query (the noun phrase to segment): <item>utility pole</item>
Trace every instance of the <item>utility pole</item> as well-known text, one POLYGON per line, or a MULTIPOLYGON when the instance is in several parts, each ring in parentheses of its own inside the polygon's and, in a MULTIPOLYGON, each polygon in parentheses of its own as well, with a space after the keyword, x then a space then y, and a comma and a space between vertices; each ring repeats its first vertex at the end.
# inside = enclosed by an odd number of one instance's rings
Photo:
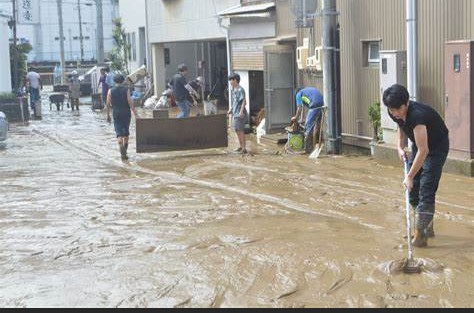
POLYGON ((81 4, 81 0, 77 0, 78 4, 79 25, 79 32, 81 57, 81 62, 84 61, 84 41, 82 23, 81 4))
POLYGON ((97 33, 96 31, 97 37, 97 63, 100 65, 104 63, 104 37, 103 32, 104 34, 103 23, 103 14, 102 1, 100 0, 95 0, 96 1, 97 19, 97 33))
POLYGON ((65 58, 64 37, 63 21, 62 0, 57 0, 57 5, 59 22, 60 52, 61 75, 61 84, 64 84, 65 78, 65 73, 66 69, 65 58))
POLYGON ((323 38, 323 70, 324 92, 324 100, 325 104, 328 108, 327 131, 327 149, 329 154, 342 154, 342 135, 340 131, 340 121, 337 120, 341 118, 340 117, 338 106, 337 91, 337 73, 335 64, 336 58, 336 48, 337 17, 336 0, 323 0, 322 20, 323 38))
POLYGON ((13 10, 12 24, 13 30, 13 57, 12 55, 13 63, 13 89, 15 90, 15 94, 17 93, 19 88, 20 88, 18 81, 19 81, 18 76, 19 75, 18 70, 19 72, 18 65, 18 58, 17 37, 17 13, 16 0, 12 0, 13 10))

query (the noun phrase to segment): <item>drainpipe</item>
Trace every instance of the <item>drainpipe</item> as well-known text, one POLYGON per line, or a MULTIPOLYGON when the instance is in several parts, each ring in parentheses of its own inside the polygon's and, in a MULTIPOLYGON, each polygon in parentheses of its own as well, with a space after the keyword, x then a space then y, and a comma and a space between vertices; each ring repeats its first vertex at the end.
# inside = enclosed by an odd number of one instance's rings
MULTIPOLYGON (((223 25, 222 20, 223 22, 222 18, 219 18, 219 23, 221 28, 225 29, 226 38, 227 56, 227 61, 228 73, 230 74, 232 70, 231 63, 232 65, 231 52, 231 45, 229 33, 229 26, 227 26, 223 25)), ((229 107, 230 109, 232 96, 232 91, 229 83, 228 91, 229 107)))
POLYGON ((338 82, 336 67, 336 57, 337 13, 336 0, 323 0, 322 20, 323 40, 323 70, 324 92, 324 104, 328 107, 327 130, 327 154, 338 155, 342 153, 342 137, 340 132, 341 124, 337 117, 340 116, 337 104, 337 80, 338 82))
POLYGON ((146 40, 145 38, 146 44, 146 54, 147 70, 149 73, 153 73, 154 63, 153 64, 153 59, 151 53, 152 48, 150 44, 150 36, 149 31, 150 27, 149 20, 149 9, 148 0, 145 0, 145 11, 146 15, 145 28, 146 40))
POLYGON ((412 101, 416 101, 418 98, 418 31, 417 22, 418 0, 406 0, 407 12, 407 54, 408 60, 407 64, 408 76, 408 89, 412 101))

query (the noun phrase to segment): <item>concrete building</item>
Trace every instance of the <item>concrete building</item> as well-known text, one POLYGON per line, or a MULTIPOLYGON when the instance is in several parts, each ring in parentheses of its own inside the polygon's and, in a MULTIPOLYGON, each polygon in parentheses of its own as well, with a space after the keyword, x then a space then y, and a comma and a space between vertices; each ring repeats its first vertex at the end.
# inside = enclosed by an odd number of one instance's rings
MULTIPOLYGON (((59 32, 59 23, 57 5, 56 1, 46 0, 38 0, 32 1, 22 0, 17 0, 19 9, 18 14, 18 39, 30 42, 34 48, 28 57, 28 62, 57 61, 60 59, 59 32), (28 10, 23 9, 23 1, 29 6, 28 10)), ((80 24, 82 26, 83 39, 82 43, 84 60, 91 60, 96 58, 96 6, 94 0, 70 0, 68 1, 63 1, 63 19, 65 43, 65 56, 67 61, 81 60, 80 24), (79 23, 79 6, 80 9, 82 23, 79 23)), ((105 54, 111 51, 113 46, 112 31, 113 27, 112 20, 118 16, 118 0, 102 0, 103 9, 105 48, 105 54)), ((0 0, 0 10, 3 10, 9 14, 12 14, 12 7, 11 0, 0 0)))
POLYGON ((177 71, 178 64, 186 62, 190 71, 188 79, 194 78, 200 75, 206 78, 208 93, 212 92, 215 97, 223 97, 227 82, 227 74, 226 31, 221 26, 218 13, 230 7, 240 5, 240 0, 201 0, 157 1, 147 0, 146 7, 148 17, 148 37, 151 50, 156 95, 161 93, 166 88, 166 83, 177 71))
POLYGON ((294 19, 290 11, 289 2, 284 0, 275 1, 243 1, 239 7, 232 7, 220 12, 220 16, 228 21, 229 27, 229 38, 231 42, 231 48, 232 70, 240 74, 242 80, 241 84, 247 92, 247 98, 248 110, 252 116, 256 116, 261 109, 265 108, 267 132, 280 132, 288 124, 295 110, 294 92, 297 87, 296 72, 296 30, 294 24, 294 19))
MULTIPOLYGON (((373 135, 368 116, 368 108, 370 104, 380 101, 380 51, 407 51, 406 0, 337 0, 337 7, 339 12, 341 57, 342 117, 343 131, 346 135, 344 141, 359 146, 367 147, 373 135)), ((474 39, 474 25, 471 20, 474 13, 474 3, 469 0, 418 0, 418 37, 419 41, 418 92, 419 100, 432 106, 444 116, 445 110, 445 69, 444 48, 446 41, 474 39)), ((309 42, 309 56, 314 55, 316 47, 321 46, 321 20, 316 17, 314 27, 299 29, 298 34, 298 46, 304 46, 305 37, 309 42)), ((299 71, 301 82, 305 85, 312 85, 322 88, 322 71, 304 69, 299 71)), ((389 147, 395 145, 393 138, 385 138, 389 147)))
POLYGON ((147 18, 146 7, 146 0, 119 0, 119 10, 123 25, 127 34, 127 40, 131 48, 129 62, 129 71, 133 71, 143 65, 148 65, 148 51, 146 25, 147 18))
POLYGON ((8 21, 10 20, 10 16, 4 15, 0 13, 0 67, 2 73, 0 76, 0 93, 12 92, 11 77, 10 57, 9 40, 9 30, 8 21))

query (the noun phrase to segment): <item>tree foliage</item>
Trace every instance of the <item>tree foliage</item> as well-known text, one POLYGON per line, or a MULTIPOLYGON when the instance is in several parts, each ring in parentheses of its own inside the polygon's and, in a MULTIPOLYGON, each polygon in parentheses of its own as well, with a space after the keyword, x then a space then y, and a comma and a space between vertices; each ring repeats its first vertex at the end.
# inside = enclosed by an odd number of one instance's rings
POLYGON ((17 45, 16 51, 14 45, 10 43, 10 59, 12 78, 12 86, 18 86, 19 88, 24 85, 24 81, 28 70, 27 67, 27 63, 28 55, 33 49, 32 45, 28 43, 23 43, 17 45), (18 78, 16 84, 14 80, 14 56, 16 52, 17 54, 18 58, 17 59, 18 78))
POLYGON ((110 55, 111 67, 114 71, 126 74, 128 74, 128 65, 131 48, 130 44, 127 43, 127 35, 123 26, 122 19, 113 19, 113 34, 114 46, 110 55))

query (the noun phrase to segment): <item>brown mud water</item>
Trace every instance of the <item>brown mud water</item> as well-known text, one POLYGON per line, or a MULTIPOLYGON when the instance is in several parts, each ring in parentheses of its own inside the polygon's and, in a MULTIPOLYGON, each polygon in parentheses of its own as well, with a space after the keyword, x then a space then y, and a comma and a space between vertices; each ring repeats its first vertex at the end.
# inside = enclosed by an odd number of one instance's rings
MULTIPOLYGON (((387 275, 393 275, 407 273, 406 269, 408 260, 407 258, 398 260, 392 261, 381 264, 378 268, 381 272, 387 275)), ((441 273, 444 271, 445 267, 433 260, 427 259, 414 259, 415 264, 413 266, 417 268, 417 273, 422 273, 424 272, 432 274, 433 273, 441 273)))
POLYGON ((400 168, 382 166, 365 156, 348 156, 308 161, 307 156, 287 156, 274 146, 261 146, 251 141, 248 146, 254 156, 240 156, 221 149, 202 151, 140 155, 133 153, 135 142, 132 135, 130 162, 120 162, 112 125, 105 123, 105 114, 82 107, 80 112, 44 110, 43 121, 33 121, 27 126, 13 125, 5 148, 0 151, 0 307, 277 307, 474 307, 474 179, 445 174, 440 186, 436 218, 437 236, 430 240, 428 248, 414 251, 425 267, 421 275, 404 275, 399 272, 403 262, 382 262, 399 259, 407 251, 404 239, 404 203, 400 168))

